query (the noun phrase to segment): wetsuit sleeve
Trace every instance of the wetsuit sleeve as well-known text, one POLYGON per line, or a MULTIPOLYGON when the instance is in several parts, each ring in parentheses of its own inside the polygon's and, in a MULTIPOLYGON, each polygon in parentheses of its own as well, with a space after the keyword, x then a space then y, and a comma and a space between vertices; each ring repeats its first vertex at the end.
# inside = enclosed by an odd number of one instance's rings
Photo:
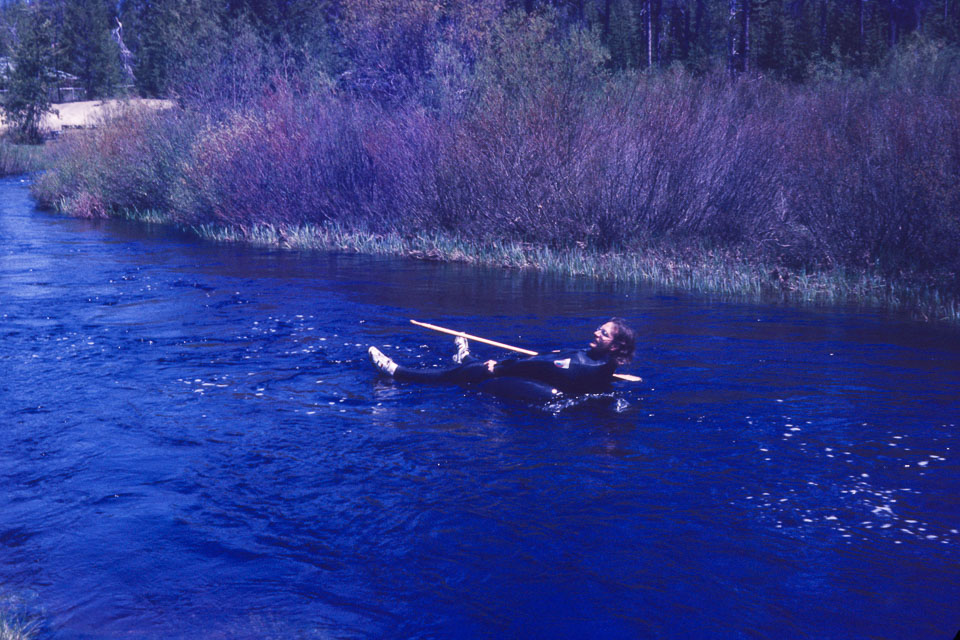
POLYGON ((583 393, 600 392, 608 390, 616 365, 613 361, 594 361, 581 352, 549 354, 522 359, 510 359, 499 362, 493 371, 495 376, 513 376, 543 381, 567 393, 583 393))

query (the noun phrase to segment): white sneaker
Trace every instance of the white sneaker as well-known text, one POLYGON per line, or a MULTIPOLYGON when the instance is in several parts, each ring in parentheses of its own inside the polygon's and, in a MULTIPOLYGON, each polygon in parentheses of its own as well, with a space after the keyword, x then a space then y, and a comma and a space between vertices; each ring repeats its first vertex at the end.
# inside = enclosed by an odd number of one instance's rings
POLYGON ((383 373, 389 376, 393 376, 398 366, 393 360, 388 357, 375 347, 371 346, 368 350, 369 356, 373 364, 383 373))
POLYGON ((469 344, 466 338, 458 335, 455 339, 455 344, 457 348, 457 353, 452 358, 455 363, 460 364, 470 355, 469 344))

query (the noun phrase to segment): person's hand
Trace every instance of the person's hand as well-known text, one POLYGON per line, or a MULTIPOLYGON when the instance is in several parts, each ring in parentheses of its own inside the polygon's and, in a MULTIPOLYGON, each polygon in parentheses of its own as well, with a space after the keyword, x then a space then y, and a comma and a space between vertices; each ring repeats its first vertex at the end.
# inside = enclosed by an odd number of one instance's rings
POLYGON ((497 364, 497 361, 493 360, 489 360, 485 362, 485 364, 489 372, 492 373, 494 372, 494 369, 497 364))

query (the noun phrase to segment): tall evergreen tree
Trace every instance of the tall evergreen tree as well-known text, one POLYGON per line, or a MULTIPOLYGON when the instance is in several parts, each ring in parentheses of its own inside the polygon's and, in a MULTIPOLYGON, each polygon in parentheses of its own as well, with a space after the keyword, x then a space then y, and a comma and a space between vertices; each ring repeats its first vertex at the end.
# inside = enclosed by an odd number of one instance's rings
POLYGON ((23 5, 14 19, 16 31, 11 59, 12 66, 7 77, 8 90, 1 104, 6 118, 13 127, 17 138, 25 142, 40 142, 42 138, 40 127, 42 116, 50 110, 50 91, 56 81, 53 72, 53 42, 51 21, 40 5, 23 5))
POLYGON ((11 17, 12 11, 5 5, 0 8, 0 58, 6 58, 11 55, 12 47, 11 37, 14 30, 11 21, 11 17))
POLYGON ((609 29, 605 44, 610 52, 612 66, 617 69, 636 68, 640 64, 643 48, 639 17, 637 15, 637 4, 631 0, 616 0, 610 4, 609 29))
POLYGON ((183 78, 184 70, 191 61, 209 57, 211 50, 226 42, 222 25, 226 4, 212 0, 124 0, 120 7, 127 44, 134 56, 134 73, 138 90, 144 95, 162 97, 175 93, 177 85, 183 78))
POLYGON ((85 91, 87 100, 114 95, 121 76, 118 44, 111 38, 111 28, 114 17, 110 0, 70 0, 65 2, 62 38, 63 57, 65 61, 64 70, 76 76, 79 84, 85 91))

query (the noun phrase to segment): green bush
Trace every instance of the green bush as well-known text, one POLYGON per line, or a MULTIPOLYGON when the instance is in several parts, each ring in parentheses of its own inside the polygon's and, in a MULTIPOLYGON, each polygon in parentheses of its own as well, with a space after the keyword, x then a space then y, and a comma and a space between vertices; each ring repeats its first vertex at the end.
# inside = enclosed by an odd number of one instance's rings
POLYGON ((43 148, 32 145, 17 145, 0 139, 0 176, 16 175, 38 171, 44 166, 43 148))
POLYGON ((41 176, 33 186, 33 193, 43 205, 67 210, 84 217, 102 217, 112 214, 173 210, 178 186, 182 180, 182 170, 194 138, 203 121, 202 117, 175 109, 160 111, 130 110, 92 130, 73 133, 52 145, 50 156, 53 168, 41 176))

